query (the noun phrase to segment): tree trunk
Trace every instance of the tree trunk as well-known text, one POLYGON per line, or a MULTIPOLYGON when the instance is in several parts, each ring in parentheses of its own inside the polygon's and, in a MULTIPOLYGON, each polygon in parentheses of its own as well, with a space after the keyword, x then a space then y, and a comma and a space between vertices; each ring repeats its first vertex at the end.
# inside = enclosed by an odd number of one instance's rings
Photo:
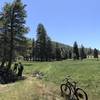
POLYGON ((5 31, 4 38, 4 43, 3 54, 3 58, 1 63, 1 67, 3 67, 6 61, 6 56, 7 58, 6 54, 7 56, 6 50, 7 46, 6 48, 7 42, 7 37, 6 39, 7 33, 6 28, 7 30, 6 23, 4 27, 5 31))
POLYGON ((13 30, 14 32, 13 28, 13 24, 14 16, 14 9, 12 9, 11 20, 11 36, 10 45, 9 58, 7 69, 9 70, 11 67, 13 55, 14 43, 13 45, 14 39, 14 35, 13 30))

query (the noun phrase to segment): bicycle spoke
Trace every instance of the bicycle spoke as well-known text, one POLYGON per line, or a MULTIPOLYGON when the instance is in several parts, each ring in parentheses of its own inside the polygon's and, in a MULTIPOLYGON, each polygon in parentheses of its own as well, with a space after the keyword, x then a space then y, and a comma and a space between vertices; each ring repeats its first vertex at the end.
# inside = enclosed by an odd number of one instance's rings
POLYGON ((76 94, 79 100, 88 100, 87 93, 86 95, 85 91, 79 88, 77 89, 76 90, 76 94))
POLYGON ((69 96, 70 95, 70 91, 69 87, 64 84, 62 84, 61 87, 61 91, 64 95, 68 95, 69 96))

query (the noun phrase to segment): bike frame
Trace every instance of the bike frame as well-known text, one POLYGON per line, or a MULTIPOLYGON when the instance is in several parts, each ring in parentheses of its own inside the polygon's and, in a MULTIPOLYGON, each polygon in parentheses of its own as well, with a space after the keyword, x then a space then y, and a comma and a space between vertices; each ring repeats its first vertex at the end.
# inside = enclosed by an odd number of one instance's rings
POLYGON ((67 88, 67 86, 68 86, 71 92, 71 95, 75 96, 73 95, 75 95, 76 97, 75 92, 77 88, 76 84, 78 83, 74 82, 72 83, 68 80, 70 79, 65 78, 66 82, 65 84, 67 88))

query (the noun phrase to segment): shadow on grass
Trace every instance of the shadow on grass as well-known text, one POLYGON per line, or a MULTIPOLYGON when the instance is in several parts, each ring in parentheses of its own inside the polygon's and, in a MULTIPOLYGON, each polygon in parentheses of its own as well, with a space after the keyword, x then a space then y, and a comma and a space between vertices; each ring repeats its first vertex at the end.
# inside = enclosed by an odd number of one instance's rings
MULTIPOLYGON (((23 80, 26 80, 27 78, 26 76, 21 76, 21 77, 18 77, 18 80, 17 81, 23 81, 23 80)), ((15 82, 16 82, 16 81, 15 82)))
POLYGON ((24 64, 24 66, 32 66, 34 64, 24 64))
POLYGON ((6 82, 0 83, 0 84, 4 85, 14 83, 21 81, 23 81, 27 79, 27 77, 26 76, 22 76, 20 77, 16 77, 18 78, 14 81, 5 83, 6 82))

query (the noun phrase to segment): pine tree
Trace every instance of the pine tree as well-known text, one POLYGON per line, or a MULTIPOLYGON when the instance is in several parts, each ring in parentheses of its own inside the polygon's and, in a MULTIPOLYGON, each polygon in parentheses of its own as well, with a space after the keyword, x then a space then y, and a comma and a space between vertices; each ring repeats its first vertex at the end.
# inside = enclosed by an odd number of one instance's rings
POLYGON ((47 60, 46 59, 46 44, 47 34, 45 29, 43 25, 41 24, 39 24, 37 30, 37 34, 36 47, 37 51, 38 49, 37 54, 38 60, 43 61, 47 60))
POLYGON ((51 61, 52 59, 52 52, 53 54, 52 49, 52 42, 50 38, 51 37, 47 37, 46 46, 46 61, 51 61))
POLYGON ((65 50, 64 55, 64 59, 68 59, 68 52, 69 51, 65 50))
POLYGON ((61 60, 61 51, 59 47, 59 45, 60 44, 56 43, 56 59, 57 61, 61 60))
POLYGON ((93 50, 90 48, 89 48, 87 53, 88 57, 91 57, 93 54, 93 50))
MULTIPOLYGON (((8 55, 9 53, 8 60, 8 69, 10 69, 13 59, 13 57, 15 50, 16 46, 22 42, 20 41, 25 41, 26 38, 24 36, 25 32, 26 34, 28 29, 25 25, 25 21, 26 13, 25 8, 26 4, 25 6, 21 1, 22 0, 15 0, 12 4, 8 4, 8 2, 4 7, 2 13, 3 23, 4 21, 3 26, 4 26, 3 29, 6 30, 7 34, 6 36, 9 36, 7 37, 9 42, 8 41, 9 45, 9 49, 8 53, 9 51, 8 55)), ((5 33, 4 31, 3 34, 5 33)))
POLYGON ((50 61, 52 58, 52 42, 49 36, 48 36, 46 31, 43 25, 44 24, 39 24, 37 28, 37 38, 35 44, 35 56, 36 60, 41 61, 50 61))
POLYGON ((73 59, 76 60, 77 59, 78 61, 79 57, 79 52, 77 42, 74 42, 73 49, 73 59))
POLYGON ((33 37, 32 46, 32 56, 34 62, 35 59, 35 41, 33 37))
POLYGON ((40 52, 40 42, 39 44, 38 40, 36 40, 35 45, 35 59, 36 61, 40 61, 40 54, 39 56, 40 52))
POLYGON ((0 44, 1 42, 0 47, 2 48, 1 55, 1 60, 2 64, 1 62, 1 67, 3 67, 5 62, 7 61, 8 56, 7 56, 9 49, 9 44, 8 46, 9 40, 9 38, 8 29, 9 31, 8 26, 8 15, 10 8, 10 4, 6 3, 3 8, 1 13, 0 14, 0 24, 1 22, 0 31, 1 31, 0 38, 0 44))
POLYGON ((98 51, 95 47, 94 52, 94 58, 98 58, 98 51))
POLYGON ((69 50, 68 53, 68 58, 71 59, 72 59, 72 50, 69 50))
POLYGON ((80 59, 82 60, 87 57, 86 56, 85 50, 83 45, 81 45, 80 52, 80 59))

